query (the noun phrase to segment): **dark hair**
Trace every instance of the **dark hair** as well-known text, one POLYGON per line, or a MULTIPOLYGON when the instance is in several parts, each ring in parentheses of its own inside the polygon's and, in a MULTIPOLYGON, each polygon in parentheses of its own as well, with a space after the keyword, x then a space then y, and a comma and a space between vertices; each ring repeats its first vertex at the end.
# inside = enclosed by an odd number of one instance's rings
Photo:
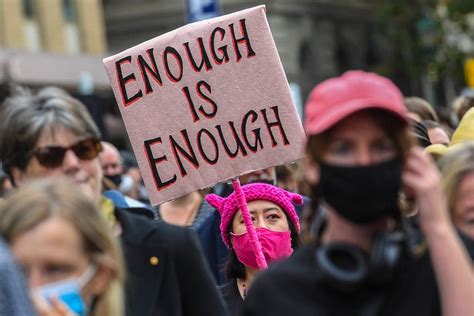
POLYGON ((412 132, 417 140, 418 141, 418 145, 424 148, 425 148, 430 145, 431 145, 431 143, 428 132, 428 128, 423 124, 412 119, 410 120, 410 125, 412 132))
MULTIPOLYGON (((238 259, 234 249, 232 247, 229 251, 229 256, 227 262, 225 263, 224 270, 228 279, 240 278, 242 279, 246 277, 245 267, 238 259)), ((292 222, 287 218, 287 220, 291 234, 290 233, 291 241, 291 245, 294 250, 298 249, 301 244, 300 238, 298 233, 292 222)), ((286 212, 285 215, 286 217, 286 212)))

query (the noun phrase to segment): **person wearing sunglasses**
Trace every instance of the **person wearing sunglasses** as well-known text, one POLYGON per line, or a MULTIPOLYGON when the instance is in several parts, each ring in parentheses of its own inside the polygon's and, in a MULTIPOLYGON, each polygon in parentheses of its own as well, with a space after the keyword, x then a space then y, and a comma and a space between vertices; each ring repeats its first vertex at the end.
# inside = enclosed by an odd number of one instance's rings
POLYGON ((41 89, 36 95, 26 91, 20 91, 5 100, 0 123, 0 157, 5 171, 11 178, 15 186, 21 187, 25 183, 33 179, 49 177, 66 177, 73 181, 72 190, 80 189, 95 201, 107 219, 114 232, 120 239, 123 249, 126 266, 125 303, 127 315, 224 315, 225 311, 223 301, 214 284, 208 267, 205 263, 197 238, 192 231, 162 223, 157 223, 148 217, 151 213, 148 209, 122 209, 114 205, 112 201, 105 198, 101 195, 103 174, 98 155, 102 148, 100 141, 101 135, 85 106, 66 92, 54 87, 41 89), (195 290, 195 286, 199 286, 199 294, 195 290))

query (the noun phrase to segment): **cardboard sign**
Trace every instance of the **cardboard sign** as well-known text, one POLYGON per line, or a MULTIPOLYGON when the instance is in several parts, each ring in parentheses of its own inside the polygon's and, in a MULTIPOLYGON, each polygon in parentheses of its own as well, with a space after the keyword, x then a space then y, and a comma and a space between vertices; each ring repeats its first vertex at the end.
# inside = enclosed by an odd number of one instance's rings
POLYGON ((304 132, 291 97, 290 90, 266 18, 264 5, 231 14, 187 25, 105 59, 104 63, 152 204, 158 204, 201 188, 205 188, 248 172, 294 161, 302 157, 305 141, 304 132))

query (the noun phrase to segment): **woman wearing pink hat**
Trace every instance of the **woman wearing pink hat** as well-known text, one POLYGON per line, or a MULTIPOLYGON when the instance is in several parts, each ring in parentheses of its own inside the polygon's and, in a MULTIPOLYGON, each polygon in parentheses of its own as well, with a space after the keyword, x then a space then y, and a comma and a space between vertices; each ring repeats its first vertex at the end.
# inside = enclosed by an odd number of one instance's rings
MULTIPOLYGON (((292 203, 300 205, 304 202, 301 196, 287 191, 275 186, 263 183, 254 183, 242 186, 242 190, 245 197, 252 220, 265 260, 269 264, 275 261, 289 257, 299 245, 299 220, 292 203)), ((226 198, 213 194, 206 196, 207 202, 217 209, 222 216, 220 227, 222 239, 231 252, 226 267, 226 274, 230 281, 220 287, 224 298, 232 315, 238 315, 242 307, 248 289, 259 270, 258 256, 253 253, 252 243, 256 242, 247 231, 235 191, 226 198)))
POLYGON ((413 146, 401 93, 391 81, 375 74, 361 71, 350 71, 339 77, 327 80, 314 88, 306 104, 305 127, 308 137, 306 174, 326 214, 325 223, 312 243, 299 249, 291 258, 268 269, 254 283, 245 304, 244 315, 418 315, 474 315, 474 277, 472 262, 449 217, 438 170, 428 154, 418 147, 413 146), (399 210, 400 192, 417 201, 418 212, 411 220, 399 210), (421 239, 428 245, 423 249, 421 239))

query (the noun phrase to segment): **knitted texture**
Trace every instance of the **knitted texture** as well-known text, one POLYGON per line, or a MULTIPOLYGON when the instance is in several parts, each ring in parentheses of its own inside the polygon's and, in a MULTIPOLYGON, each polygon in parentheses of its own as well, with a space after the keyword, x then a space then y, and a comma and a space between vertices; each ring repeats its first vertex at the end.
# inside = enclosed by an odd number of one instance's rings
MULTIPOLYGON (((253 183, 242 186, 242 190, 245 196, 247 203, 257 200, 264 200, 272 202, 278 205, 286 214, 293 224, 298 233, 300 230, 299 219, 294 207, 293 203, 297 205, 302 205, 303 201, 302 197, 298 194, 293 193, 272 185, 261 183, 253 183)), ((231 245, 229 236, 230 226, 235 214, 239 209, 235 191, 226 198, 223 198, 215 194, 210 194, 206 196, 207 202, 218 210, 221 215, 221 222, 220 227, 222 239, 229 249, 231 245)))

